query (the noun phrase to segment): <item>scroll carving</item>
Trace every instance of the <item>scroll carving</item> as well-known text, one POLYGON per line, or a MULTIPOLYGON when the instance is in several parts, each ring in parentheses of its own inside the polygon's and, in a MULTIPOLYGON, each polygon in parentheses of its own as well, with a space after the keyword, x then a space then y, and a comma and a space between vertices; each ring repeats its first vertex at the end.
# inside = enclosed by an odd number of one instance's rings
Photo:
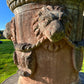
POLYGON ((36 69, 36 60, 35 53, 29 52, 26 53, 17 51, 15 52, 14 53, 14 57, 13 55, 14 61, 14 62, 17 66, 19 69, 18 71, 19 75, 29 77, 27 76, 31 77, 34 73, 36 69))
POLYGON ((6 29, 3 34, 6 38, 12 40, 15 44, 16 42, 16 31, 15 22, 15 18, 11 18, 13 19, 8 23, 6 25, 6 29))

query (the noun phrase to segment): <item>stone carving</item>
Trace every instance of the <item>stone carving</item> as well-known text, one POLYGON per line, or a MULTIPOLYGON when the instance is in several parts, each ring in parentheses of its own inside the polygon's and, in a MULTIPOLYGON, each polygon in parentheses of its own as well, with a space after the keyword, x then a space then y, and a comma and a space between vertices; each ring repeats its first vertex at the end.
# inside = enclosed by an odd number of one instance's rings
MULTIPOLYGON (((7 0, 7 4, 12 11, 17 7, 18 7, 25 4, 32 2, 36 2, 46 4, 51 4, 49 3, 53 4, 57 3, 58 4, 65 4, 70 3, 70 2, 70 0, 65 1, 67 0, 60 1, 62 0, 47 0, 49 1, 45 0, 7 0)), ((82 3, 84 3, 83 1, 79 0, 80 5, 82 3)), ((74 2, 76 4, 78 4, 78 1, 76 0, 74 2)), ((71 1, 72 2, 74 1, 72 0, 71 1)), ((83 7, 83 4, 82 5, 83 7)))
POLYGON ((4 30, 3 34, 6 38, 11 39, 11 34, 10 27, 10 23, 7 23, 6 26, 6 30, 4 30))
POLYGON ((56 0, 42 0, 40 1, 36 0, 32 0, 35 3, 29 3, 32 1, 30 0, 7 0, 7 3, 10 9, 14 12, 15 16, 11 21, 7 24, 6 29, 4 32, 4 36, 7 38, 12 40, 14 44, 15 50, 13 58, 14 58, 14 62, 17 66, 19 70, 18 71, 18 72, 20 75, 18 84, 29 84, 27 83, 34 84, 66 84, 77 83, 78 79, 78 73, 81 68, 82 64, 82 59, 83 57, 82 52, 82 48, 77 42, 81 41, 83 36, 82 35, 82 23, 83 23, 81 18, 82 18, 81 12, 82 10, 82 5, 80 1, 80 9, 78 9, 78 7, 72 5, 74 4, 78 4, 78 1, 75 3, 71 0, 64 1, 56 0), (77 18, 80 23, 81 21, 80 29, 80 31, 78 25, 78 23, 76 22, 77 18), (62 66, 62 69, 60 69, 60 66, 62 66), (80 10, 80 13, 77 11, 80 10), (79 15, 79 17, 76 16, 79 15), (77 32, 78 30, 79 30, 79 32, 77 32), (76 13, 77 15, 74 14, 76 13), (80 37, 79 35, 80 33, 80 37))
POLYGON ((32 54, 31 52, 27 53, 17 51, 15 52, 14 53, 14 57, 13 55, 14 61, 14 63, 18 66, 19 70, 18 73, 22 76, 26 76, 27 77, 28 75, 28 78, 31 74, 31 77, 34 72, 36 67, 36 60, 35 53, 32 54))
POLYGON ((32 24, 34 24, 33 29, 35 34, 38 39, 40 38, 41 39, 46 39, 47 38, 51 41, 55 42, 57 39, 57 41, 63 38, 64 36, 64 29, 62 24, 60 20, 62 18, 63 14, 62 10, 61 12, 61 7, 60 10, 55 10, 54 8, 54 11, 52 6, 47 6, 48 7, 44 7, 40 10, 42 11, 39 11, 39 13, 37 17, 38 17, 34 23, 32 24), (49 7, 49 9, 47 8, 49 7))
POLYGON ((64 38, 65 36, 65 32, 67 37, 70 33, 72 26, 71 21, 72 21, 71 17, 68 13, 68 12, 64 7, 58 6, 53 6, 47 5, 49 6, 44 6, 39 12, 38 14, 37 12, 37 17, 35 17, 35 19, 33 23, 33 29, 35 34, 37 38, 43 40, 41 39, 45 39, 48 38, 51 42, 55 42, 60 40, 64 38), (68 19, 67 17, 68 15, 68 19))
POLYGON ((16 35, 15 37, 16 33, 15 31, 16 29, 15 24, 15 20, 16 19, 12 18, 11 22, 7 23, 6 25, 6 29, 3 34, 6 38, 12 40, 15 44, 16 39, 16 35))
POLYGON ((82 51, 83 52, 82 48, 79 46, 80 47, 75 47, 74 51, 73 52, 74 57, 73 55, 73 60, 74 68, 78 71, 82 70, 81 69, 82 63, 83 55, 82 51))

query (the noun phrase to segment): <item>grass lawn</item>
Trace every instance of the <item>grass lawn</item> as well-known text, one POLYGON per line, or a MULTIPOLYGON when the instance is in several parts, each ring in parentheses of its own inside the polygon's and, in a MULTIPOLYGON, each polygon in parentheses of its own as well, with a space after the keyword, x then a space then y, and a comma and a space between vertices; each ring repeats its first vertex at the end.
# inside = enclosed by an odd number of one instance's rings
MULTIPOLYGON (((2 42, 4 43, 0 44, 0 83, 1 84, 1 82, 5 81, 4 80, 17 72, 17 68, 13 61, 13 52, 14 50, 12 42, 6 39, 1 39, 0 41, 4 41, 2 42)), ((83 60, 83 64, 81 72, 84 72, 84 62, 83 60)))
POLYGON ((83 72, 84 74, 84 55, 83 58, 83 62, 82 67, 80 72, 83 72))
POLYGON ((13 54, 14 50, 12 42, 6 39, 1 39, 0 41, 4 41, 2 42, 4 43, 0 44, 0 83, 1 84, 1 82, 5 81, 4 80, 17 72, 17 68, 13 61, 13 54))

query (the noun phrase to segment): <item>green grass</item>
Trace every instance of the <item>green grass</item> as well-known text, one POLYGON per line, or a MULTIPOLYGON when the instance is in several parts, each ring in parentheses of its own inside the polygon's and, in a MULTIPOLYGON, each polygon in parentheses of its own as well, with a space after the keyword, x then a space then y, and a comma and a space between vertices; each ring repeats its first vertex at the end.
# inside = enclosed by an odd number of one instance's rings
MULTIPOLYGON (((82 65, 81 71, 79 71, 84 73, 84 58, 83 58, 83 64, 82 65)), ((84 57, 84 56, 83 56, 84 57)))
POLYGON ((4 41, 2 42, 4 43, 0 44, 0 84, 2 82, 7 78, 16 73, 17 69, 17 68, 13 61, 13 51, 14 53, 13 43, 10 41, 6 39, 1 39, 0 41, 4 41))

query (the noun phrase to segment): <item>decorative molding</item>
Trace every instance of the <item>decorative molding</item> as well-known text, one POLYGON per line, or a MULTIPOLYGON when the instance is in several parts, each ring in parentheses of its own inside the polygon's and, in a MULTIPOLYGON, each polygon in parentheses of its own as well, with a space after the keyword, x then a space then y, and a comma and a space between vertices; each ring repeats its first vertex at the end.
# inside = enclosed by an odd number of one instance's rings
POLYGON ((83 6, 84 5, 84 1, 78 0, 80 1, 76 0, 72 1, 74 0, 66 0, 68 1, 64 0, 7 0, 7 4, 12 11, 16 8, 25 4, 32 3, 46 4, 53 4, 57 3, 58 5, 63 4, 61 5, 65 4, 63 5, 69 4, 78 5, 82 5, 83 6))

